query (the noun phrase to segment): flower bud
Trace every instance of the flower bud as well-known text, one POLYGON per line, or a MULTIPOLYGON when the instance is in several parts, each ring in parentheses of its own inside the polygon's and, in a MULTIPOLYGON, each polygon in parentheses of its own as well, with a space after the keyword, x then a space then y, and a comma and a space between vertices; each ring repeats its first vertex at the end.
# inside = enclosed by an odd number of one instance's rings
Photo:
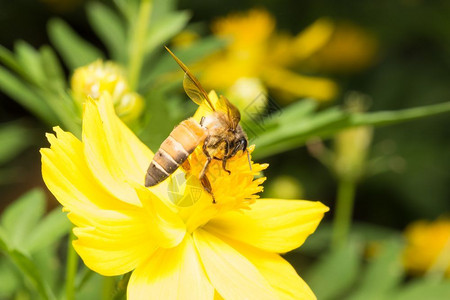
POLYGON ((81 107, 88 95, 96 100, 105 92, 109 93, 113 102, 116 112, 121 119, 128 123, 138 118, 143 110, 144 102, 143 98, 136 93, 131 91, 123 71, 121 67, 113 62, 105 62, 98 60, 88 65, 81 67, 75 70, 71 81, 72 95, 77 104, 81 107))

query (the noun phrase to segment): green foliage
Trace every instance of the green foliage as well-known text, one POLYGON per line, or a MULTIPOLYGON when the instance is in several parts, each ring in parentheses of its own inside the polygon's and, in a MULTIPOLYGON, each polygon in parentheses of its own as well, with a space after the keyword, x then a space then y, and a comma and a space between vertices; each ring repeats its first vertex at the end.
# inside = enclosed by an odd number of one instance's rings
POLYGON ((273 155, 297 148, 305 144, 310 138, 327 138, 346 128, 361 126, 385 126, 443 113, 448 113, 450 110, 450 102, 408 109, 393 111, 387 111, 363 113, 350 113, 336 107, 329 108, 318 112, 313 111, 314 106, 308 101, 304 104, 294 104, 277 113, 275 117, 267 116, 267 126, 264 118, 260 124, 250 124, 250 131, 255 133, 251 142, 258 146, 253 155, 258 159, 273 155), (259 129, 254 128, 259 125, 259 129))
POLYGON ((0 147, 0 166, 5 164, 11 160, 28 146, 32 140, 31 132, 24 127, 21 123, 15 121, 13 122, 5 123, 0 126, 0 141, 2 141, 2 147, 0 147))
POLYGON ((450 280, 438 282, 423 280, 417 280, 413 282, 408 284, 403 288, 398 290, 384 299, 401 300, 417 300, 421 299, 438 300, 445 299, 450 297, 450 280))
POLYGON ((369 261, 357 286, 349 298, 349 300, 368 299, 381 299, 402 282, 403 276, 403 272, 402 259, 401 255, 403 248, 402 244, 396 239, 385 241, 380 247, 381 249, 379 253, 369 261))
MULTIPOLYGON (((52 44, 35 48, 25 41, 16 41, 13 52, 0 45, 0 89, 7 95, 49 127, 58 125, 81 137, 80 110, 74 103, 70 89, 70 78, 75 69, 100 59, 109 59, 120 64, 128 77, 136 76, 133 88, 145 98, 145 112, 132 128, 151 149, 155 150, 178 122, 193 114, 196 107, 182 91, 183 75, 178 66, 162 47, 187 26, 194 12, 176 9, 176 1, 154 0, 148 11, 149 19, 139 20, 143 0, 116 0, 109 2, 86 2, 87 20, 103 46, 87 40, 64 20, 55 18, 48 22, 48 36, 52 44)), ((407 62, 398 59, 382 64, 366 88, 378 104, 375 110, 401 100, 406 102, 402 107, 418 106, 413 108, 352 114, 338 106, 322 107, 313 99, 302 99, 270 115, 251 118, 255 121, 243 124, 253 144, 257 145, 253 157, 258 160, 285 153, 303 146, 312 138, 326 139, 345 129, 360 126, 385 126, 450 112, 450 102, 421 106, 432 98, 448 101, 444 88, 449 78, 437 73, 424 62, 410 67, 411 76, 402 76, 401 70, 407 62), (402 94, 401 86, 406 87, 410 94, 402 94), (417 103, 412 101, 415 97, 422 100, 417 103)), ((403 247, 401 233, 394 229, 363 223, 353 223, 348 244, 337 249, 329 250, 332 229, 330 223, 324 223, 296 254, 303 253, 316 259, 307 271, 299 272, 314 291, 319 299, 378 299, 382 300, 425 299, 450 299, 450 281, 406 277, 401 262, 403 247), (377 245, 378 252, 368 257, 366 252, 373 244, 377 245)), ((45 213, 45 194, 38 188, 25 194, 4 210, 0 218, 0 299, 55 299, 64 294, 60 279, 64 272, 65 259, 59 253, 72 226, 60 208, 45 213)), ((14 180, 14 166, 7 165, 35 141, 34 131, 15 121, 0 125, 0 179, 14 180)), ((189 66, 224 47, 229 41, 212 36, 206 36, 185 47, 174 47, 173 51, 189 66)), ((417 190, 430 197, 446 182, 443 174, 440 181, 429 175, 431 184, 416 184, 424 178, 423 174, 405 188, 407 209, 420 211, 429 204, 417 190), (409 202, 409 198, 420 195, 415 202, 409 202)), ((100 287, 104 278, 82 266, 76 270, 76 299, 98 299, 103 296, 100 287)), ((421 33, 430 30, 433 36, 443 40, 446 60, 449 56, 447 19, 434 15, 432 10, 427 10, 423 22, 417 22, 415 14, 413 27, 421 33)), ((431 147, 442 147, 439 143, 431 145, 419 140, 409 143, 414 161, 428 161, 431 147)), ((114 298, 120 299, 124 297, 129 274, 118 280, 114 298)), ((392 45, 401 37, 394 33, 385 42, 392 45)), ((390 33, 395 24, 388 22, 380 29, 390 33)), ((400 134, 392 138, 407 144, 400 134)), ((447 195, 443 187, 440 195, 447 195)))
POLYGON ((316 295, 318 299, 338 299, 344 295, 358 278, 361 265, 361 246, 356 243, 349 243, 349 244, 323 255, 320 259, 304 276, 304 278, 316 295))
MULTIPOLYGON (((19 290, 28 290, 33 293, 37 292, 41 299, 56 299, 54 294, 55 286, 51 287, 50 283, 45 279, 50 274, 56 273, 52 266, 54 258, 55 250, 54 246, 63 236, 67 234, 71 227, 70 223, 64 213, 59 208, 44 217, 45 199, 44 193, 40 190, 32 190, 17 200, 4 211, 0 218, 0 249, 8 260, 6 262, 3 257, 0 257, 0 264, 6 267, 11 272, 1 274, 6 280, 12 282, 13 285, 20 286, 22 281, 22 275, 26 280, 23 286, 19 290), (21 276, 16 275, 15 268, 20 272, 21 276)), ((0 295, 5 294, 8 290, 0 288, 0 295)))
POLYGON ((87 6, 88 19, 93 29, 108 49, 112 60, 122 63, 126 63, 126 48, 122 46, 126 44, 126 33, 124 25, 124 20, 112 9, 104 5, 97 2, 90 2, 87 6))
POLYGON ((78 35, 67 23, 60 19, 54 19, 49 21, 48 27, 49 37, 53 44, 59 52, 67 65, 72 70, 81 67, 99 59, 103 58, 103 54, 94 46, 78 35))

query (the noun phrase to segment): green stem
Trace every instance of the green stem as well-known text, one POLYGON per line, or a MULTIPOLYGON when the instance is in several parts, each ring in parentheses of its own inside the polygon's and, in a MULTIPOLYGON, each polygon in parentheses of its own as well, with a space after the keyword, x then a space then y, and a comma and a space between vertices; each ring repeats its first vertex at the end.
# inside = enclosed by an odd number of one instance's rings
POLYGON ((113 297, 113 300, 120 300, 124 299, 127 291, 127 287, 129 280, 131 276, 131 272, 124 274, 117 284, 117 289, 116 287, 115 293, 113 297))
POLYGON ((136 22, 132 28, 130 48, 129 49, 129 78, 129 83, 132 90, 136 90, 137 87, 143 60, 147 29, 152 7, 152 0, 142 0, 140 5, 138 18, 136 22))
POLYGON ((444 113, 448 113, 450 110, 450 101, 426 106, 417 107, 394 111, 383 111, 367 113, 363 113, 355 114, 351 117, 351 121, 352 125, 357 126, 366 125, 383 126, 390 125, 403 122, 422 118, 430 116, 444 113))
POLYGON ((344 179, 339 179, 336 204, 336 208, 333 222, 332 243, 332 248, 337 248, 343 245, 347 242, 350 230, 353 211, 354 200, 356 185, 354 180, 344 179))
POLYGON ((66 299, 69 300, 74 300, 75 298, 75 288, 74 290, 75 283, 75 279, 77 271, 78 263, 78 257, 72 244, 72 242, 75 238, 73 231, 72 229, 69 235, 69 240, 67 248, 67 252, 66 273, 66 299))
POLYGON ((108 300, 112 299, 114 292, 116 284, 115 277, 113 276, 105 276, 104 278, 103 276, 102 293, 102 298, 100 298, 104 300, 108 300))

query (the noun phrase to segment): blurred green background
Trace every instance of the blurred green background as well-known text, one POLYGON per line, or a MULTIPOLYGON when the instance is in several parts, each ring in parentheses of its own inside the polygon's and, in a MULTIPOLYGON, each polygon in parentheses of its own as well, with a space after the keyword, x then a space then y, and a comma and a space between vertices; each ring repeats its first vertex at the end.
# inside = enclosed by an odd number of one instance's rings
MULTIPOLYGON (((191 23, 200 24, 205 32, 209 31, 208 23, 231 12, 242 11, 255 7, 266 8, 276 18, 277 30, 284 30, 296 34, 317 19, 326 16, 338 21, 351 21, 373 34, 379 42, 379 50, 372 65, 363 70, 348 74, 341 72, 327 72, 341 87, 341 93, 334 102, 340 103, 348 91, 358 91, 371 97, 371 110, 391 110, 442 102, 450 99, 450 26, 448 22, 450 7, 449 1, 357 1, 286 1, 180 1, 177 8, 190 10, 192 16, 191 23)), ((358 188, 354 219, 401 229, 410 221, 420 218, 435 218, 450 210, 450 154, 450 119, 447 114, 436 117, 375 130, 371 157, 390 156, 391 169, 363 180, 358 188)), ((56 16, 63 18, 81 35, 99 47, 104 48, 88 24, 82 1, 68 1, 67 5, 59 4, 55 1, 10 1, 2 0, 0 6, 0 43, 11 50, 16 40, 24 40, 36 47, 49 43, 46 27, 49 19, 56 16)), ((2 207, 14 199, 25 190, 34 186, 41 185, 38 149, 46 144, 42 137, 49 128, 41 125, 26 111, 0 91, 0 117, 3 122, 13 121, 23 123, 30 131, 23 134, 34 140, 33 144, 12 160, 6 162, 1 174, 2 207)), ((272 179, 281 175, 291 175, 301 182, 305 198, 320 200, 333 207, 335 184, 328 171, 302 148, 266 159, 271 165, 266 175, 272 179)))
MULTIPOLYGON (((316 158, 311 144, 261 158, 258 162, 267 162, 271 165, 264 175, 268 177, 263 197, 298 198, 321 201, 331 208, 318 230, 301 249, 286 256, 298 270, 311 268, 311 272, 305 278, 321 299, 339 299, 357 280, 360 265, 349 257, 353 255, 367 258, 371 240, 379 241, 394 236, 399 240, 401 233, 411 222, 421 219, 432 220, 447 216, 450 211, 450 114, 441 114, 432 117, 374 129, 372 142, 367 155, 367 171, 357 183, 353 220, 355 224, 353 230, 365 239, 364 245, 351 243, 345 251, 320 258, 327 250, 331 224, 335 209, 337 182, 334 173, 316 158), (341 265, 326 264, 327 260, 342 262, 347 270, 348 282, 342 284, 343 288, 330 289, 334 294, 321 291, 319 286, 327 286, 326 280, 340 276, 341 265), (313 268, 315 263, 325 261, 320 267, 313 268), (327 273, 329 277, 321 280, 319 275, 327 273)), ((323 56, 318 55, 301 64, 300 73, 332 79, 340 89, 334 98, 318 103, 321 112, 335 105, 343 105, 347 99, 356 93, 365 99, 368 111, 398 110, 450 101, 450 1, 393 0, 375 1, 253 1, 243 0, 219 1, 181 0, 175 5, 177 10, 188 10, 191 17, 186 27, 202 37, 210 37, 212 22, 231 13, 257 8, 266 9, 276 20, 276 32, 285 32, 295 36, 320 18, 326 17, 338 24, 349 24, 357 27, 377 42, 369 62, 360 67, 352 65, 352 52, 346 67, 316 64, 323 56)), ((33 187, 45 188, 41 177, 39 148, 48 146, 43 134, 51 131, 51 126, 39 119, 0 90, 0 212, 33 187)), ((35 48, 54 43, 49 37, 48 22, 55 17, 63 19, 81 36, 107 54, 108 49, 90 26, 87 9, 94 1, 19 0, 15 1, 0 0, 0 45, 12 51, 19 40, 25 41, 35 48)), ((196 108, 181 91, 181 77, 175 73, 169 84, 161 87, 149 79, 158 89, 152 97, 152 90, 145 85, 138 86, 149 102, 149 120, 138 134, 154 150, 177 123, 191 114, 196 108), (150 111, 159 105, 163 118, 159 119, 150 111)), ((209 41, 198 48, 200 54, 184 53, 192 64, 223 46, 218 41, 209 41)), ((380 264, 399 263, 399 247, 396 243, 387 245, 380 264)), ((173 42, 169 39, 156 47, 150 64, 144 66, 144 72, 160 71, 157 59, 165 54, 161 45, 173 42)), ((286 101, 284 97, 269 87, 267 92, 271 100, 284 109, 302 97, 286 101)), ((333 140, 324 140, 318 144, 325 149, 333 149, 333 140)), ((74 71, 64 64, 64 74, 68 80, 74 71)), ((331 51, 335 63, 340 61, 342 53, 331 51)), ((54 199, 47 203, 47 211, 59 205, 54 199)), ((428 299, 448 299, 442 293, 428 299)), ((406 293, 394 299, 412 299, 406 293)), ((110 1, 96 1, 111 7, 110 1)), ((391 275, 390 279, 399 281, 399 276, 391 275)), ((417 299, 425 299, 420 293, 416 293, 417 299)), ((59 60, 65 60, 57 50, 59 60)), ((175 70, 176 64, 166 68, 175 70)), ((359 299, 357 292, 352 299, 359 299)), ((47 191, 47 199, 53 199, 47 191)), ((57 251, 64 253, 63 246, 57 251)))

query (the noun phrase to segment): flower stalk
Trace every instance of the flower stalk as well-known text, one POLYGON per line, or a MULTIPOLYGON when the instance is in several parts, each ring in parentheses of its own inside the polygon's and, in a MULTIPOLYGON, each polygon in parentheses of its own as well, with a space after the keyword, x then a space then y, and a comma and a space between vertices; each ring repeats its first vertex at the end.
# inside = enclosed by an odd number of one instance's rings
POLYGON ((103 277, 102 290, 102 300, 109 300, 111 299, 113 294, 116 287, 116 285, 115 276, 105 276, 103 277))
POLYGON ((355 193, 356 189, 356 181, 349 179, 340 179, 338 185, 336 205, 335 213, 333 222, 332 243, 332 247, 336 249, 343 245, 347 242, 350 230, 353 211, 355 193))
POLYGON ((66 274, 66 300, 75 300, 75 279, 77 271, 78 263, 78 256, 72 244, 73 240, 75 239, 75 235, 71 229, 69 236, 67 250, 66 274))

